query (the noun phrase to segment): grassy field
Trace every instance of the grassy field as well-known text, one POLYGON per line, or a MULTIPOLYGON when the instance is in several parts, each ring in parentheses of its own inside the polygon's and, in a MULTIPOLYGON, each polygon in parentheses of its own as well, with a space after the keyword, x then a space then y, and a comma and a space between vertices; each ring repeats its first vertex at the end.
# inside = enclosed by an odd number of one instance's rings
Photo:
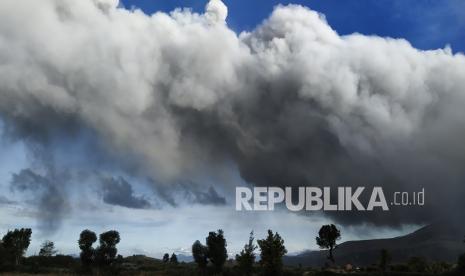
MULTIPOLYGON (((31 256, 22 260, 21 265, 14 267, 0 267, 0 275, 126 275, 185 276, 195 275, 204 276, 216 275, 231 276, 240 276, 244 275, 239 269, 234 261, 227 261, 221 274, 214 273, 213 268, 209 265, 205 271, 200 271, 195 263, 165 263, 161 260, 140 255, 137 255, 121 258, 116 262, 111 265, 104 268, 93 267, 83 268, 79 260, 70 256, 57 255, 59 256, 47 257, 31 256)), ((435 275, 454 276, 465 275, 465 273, 456 272, 455 265, 443 263, 424 263, 423 266, 408 264, 395 264, 389 266, 389 271, 385 272, 380 272, 378 266, 363 267, 351 269, 348 268, 336 267, 326 269, 318 268, 286 266, 283 270, 282 276, 329 276, 334 275, 385 276, 431 276, 435 275)), ((264 275, 260 266, 257 263, 254 267, 253 275, 264 275)))

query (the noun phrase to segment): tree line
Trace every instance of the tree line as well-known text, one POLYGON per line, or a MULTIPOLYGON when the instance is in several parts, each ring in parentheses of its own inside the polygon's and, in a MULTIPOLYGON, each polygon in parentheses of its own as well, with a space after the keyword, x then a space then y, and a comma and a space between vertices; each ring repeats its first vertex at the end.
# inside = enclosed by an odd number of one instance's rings
MULTIPOLYGON (((120 236, 118 231, 113 230, 102 233, 99 236, 99 245, 94 248, 93 244, 97 241, 97 237, 96 233, 89 230, 85 230, 81 232, 78 242, 78 245, 81 251, 80 254, 80 261, 85 268, 93 265, 100 266, 110 266, 117 258, 117 250, 116 246, 120 241, 120 236)), ((32 230, 29 228, 20 228, 22 229, 9 230, 0 241, 0 266, 18 266, 23 258, 30 244, 31 240, 32 230)), ((41 246, 38 257, 51 257, 58 253, 52 241, 45 241, 41 246)), ((122 258, 122 256, 118 254, 118 258, 122 258)))
MULTIPOLYGON (((252 273, 256 258, 255 249, 260 248, 260 264, 266 273, 276 275, 281 273, 283 265, 282 258, 287 252, 282 237, 276 232, 268 230, 268 235, 263 239, 257 241, 258 247, 255 243, 254 232, 250 233, 248 242, 235 258, 239 268, 246 276, 252 273)), ((117 246, 121 239, 118 231, 113 230, 101 233, 97 239, 97 233, 87 229, 81 232, 78 241, 80 252, 80 262, 85 268, 110 266, 114 263, 122 260, 122 256, 117 254, 117 246), (98 245, 94 245, 98 239, 98 245)), ((205 274, 210 263, 215 273, 220 273, 223 269, 224 264, 228 260, 227 245, 223 230, 210 232, 205 240, 205 245, 197 240, 192 246, 192 256, 200 271, 205 274)), ((9 231, 4 235, 0 242, 0 265, 9 265, 18 266, 30 244, 32 232, 31 228, 22 228, 9 231)), ((321 247, 330 248, 330 259, 334 260, 332 253, 335 243, 340 234, 334 225, 328 225, 321 228, 317 242, 321 247)), ((45 241, 40 248, 39 257, 51 257, 57 253, 54 243, 50 241, 45 241)), ((178 264, 177 255, 165 253, 162 260, 165 263, 178 264)))
MULTIPOLYGON (((276 231, 274 234, 272 230, 268 230, 267 235, 264 239, 257 240, 258 247, 253 240, 255 240, 253 230, 250 234, 248 242, 244 246, 240 253, 235 255, 235 260, 239 269, 243 275, 252 275, 257 255, 256 256, 255 249, 260 249, 260 260, 258 263, 264 275, 281 275, 283 270, 283 257, 287 252, 283 239, 276 231)), ((221 273, 228 256, 226 248, 227 244, 221 229, 216 232, 210 232, 206 238, 206 242, 204 246, 198 239, 192 246, 192 255, 197 266, 202 275, 207 274, 207 266, 210 262, 215 274, 221 273)), ((341 236, 340 231, 332 224, 330 225, 324 225, 320 230, 316 239, 317 244, 322 248, 327 249, 329 253, 328 258, 334 263, 333 249, 335 248, 336 242, 341 236)))
MULTIPOLYGON (((287 252, 283 239, 278 233, 268 229, 266 237, 255 241, 254 232, 250 233, 248 241, 239 253, 235 255, 235 269, 240 271, 240 275, 255 275, 259 270, 262 275, 283 275, 283 257, 287 252)), ((93 231, 86 229, 81 232, 77 241, 80 252, 79 257, 80 267, 85 271, 91 271, 95 269, 110 269, 122 264, 125 258, 118 254, 117 246, 121 240, 119 232, 114 230, 103 232, 99 236, 93 231)), ((222 229, 215 231, 209 232, 204 244, 198 240, 193 243, 191 249, 194 262, 199 275, 221 275, 228 260, 227 243, 222 229)), ((19 267, 30 244, 32 232, 31 228, 20 228, 22 229, 9 230, 0 241, 0 268, 7 266, 19 267)), ((335 264, 335 255, 334 251, 337 247, 337 242, 341 237, 341 232, 335 225, 329 224, 321 227, 315 239, 317 245, 322 249, 327 249, 327 260, 335 264)), ((42 265, 52 258, 58 259, 63 265, 76 262, 71 256, 58 255, 53 241, 44 241, 41 246, 38 256, 32 256, 27 259, 37 257, 42 265)), ((392 258, 387 250, 381 249, 379 260, 379 271, 387 271, 392 258)), ((427 264, 420 258, 410 258, 408 266, 415 267, 415 271, 426 271, 427 264)), ((175 253, 169 254, 163 254, 162 262, 166 264, 177 265, 178 259, 175 253)), ((459 257, 457 265, 457 271, 465 271, 465 254, 459 257)))

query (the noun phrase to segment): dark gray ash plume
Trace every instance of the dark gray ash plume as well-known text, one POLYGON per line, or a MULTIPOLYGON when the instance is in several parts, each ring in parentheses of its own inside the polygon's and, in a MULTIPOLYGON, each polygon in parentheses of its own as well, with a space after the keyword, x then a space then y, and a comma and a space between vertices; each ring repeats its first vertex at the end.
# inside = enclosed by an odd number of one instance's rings
POLYGON ((140 196, 136 196, 133 189, 132 185, 123 178, 122 177, 116 178, 111 177, 102 179, 102 185, 103 201, 108 204, 115 205, 123 206, 128 208, 141 209, 149 208, 151 205, 149 201, 145 198, 140 196))
MULTIPOLYGON (((235 167, 246 182, 261 186, 383 186, 387 194, 397 191, 418 191, 425 187, 427 206, 421 208, 395 209, 387 213, 327 213, 342 224, 370 223, 394 225, 427 221, 465 207, 462 197, 465 191, 465 119, 465 57, 447 48, 429 51, 416 50, 405 40, 355 34, 340 37, 328 24, 323 15, 298 5, 278 6, 266 21, 251 32, 235 33, 226 25, 227 8, 218 0, 211 0, 204 15, 178 10, 169 14, 157 13, 151 16, 117 7, 117 1, 109 0, 62 1, 2 0, 0 8, 0 115, 15 131, 15 139, 46 143, 51 139, 71 139, 73 131, 91 130, 95 144, 103 145, 101 156, 111 156, 124 170, 166 186, 199 176, 210 175, 235 167)), ((196 197, 198 202, 222 202, 219 195, 210 192, 207 185, 204 189, 207 193, 196 197)), ((128 189, 120 183, 113 187, 128 189)), ((160 191, 169 191, 164 187, 155 187, 160 191)), ((39 183, 50 183, 42 178, 39 183)))
POLYGON ((17 173, 13 174, 10 187, 13 191, 20 192, 26 194, 28 199, 39 219, 39 229, 45 233, 52 233, 57 230, 58 230, 64 217, 69 212, 69 207, 67 203, 65 192, 63 190, 69 176, 63 175, 57 175, 50 171, 43 175, 38 174, 30 169, 24 169, 17 173))

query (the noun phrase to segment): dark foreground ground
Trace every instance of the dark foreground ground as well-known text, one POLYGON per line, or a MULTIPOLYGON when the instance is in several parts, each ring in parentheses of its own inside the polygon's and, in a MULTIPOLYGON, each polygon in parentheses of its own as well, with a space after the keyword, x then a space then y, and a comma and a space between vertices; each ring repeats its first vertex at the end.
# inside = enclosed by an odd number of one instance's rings
MULTIPOLYGON (((214 274, 210 266, 204 274, 199 271, 194 263, 180 263, 176 264, 164 263, 160 260, 139 255, 124 258, 117 263, 105 268, 99 268, 95 267, 86 269, 82 267, 78 259, 73 258, 69 256, 60 256, 44 258, 35 256, 24 259, 21 266, 15 267, 0 267, 0 274, 3 275, 151 275, 176 276, 193 275, 208 276, 213 275, 236 276, 243 275, 236 265, 233 261, 228 261, 225 266, 222 274, 214 274)), ((456 264, 446 263, 423 262, 421 263, 393 264, 389 266, 389 271, 382 273, 375 265, 364 267, 352 267, 348 266, 331 268, 325 269, 319 268, 292 266, 285 266, 282 276, 295 276, 299 275, 312 276, 326 276, 349 275, 372 276, 419 276, 423 275, 428 276, 438 275, 449 276, 465 276, 465 273, 456 272, 456 264)), ((257 265, 254 269, 254 275, 263 275, 261 268, 257 265)))

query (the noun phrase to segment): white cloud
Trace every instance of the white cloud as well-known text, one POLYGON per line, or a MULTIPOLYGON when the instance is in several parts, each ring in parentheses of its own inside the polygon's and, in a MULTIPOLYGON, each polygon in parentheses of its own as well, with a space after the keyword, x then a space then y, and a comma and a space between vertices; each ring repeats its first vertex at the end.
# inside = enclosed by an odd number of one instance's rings
POLYGON ((206 17, 212 22, 215 23, 225 23, 228 13, 228 9, 226 5, 220 0, 210 0, 207 4, 205 10, 206 17))

